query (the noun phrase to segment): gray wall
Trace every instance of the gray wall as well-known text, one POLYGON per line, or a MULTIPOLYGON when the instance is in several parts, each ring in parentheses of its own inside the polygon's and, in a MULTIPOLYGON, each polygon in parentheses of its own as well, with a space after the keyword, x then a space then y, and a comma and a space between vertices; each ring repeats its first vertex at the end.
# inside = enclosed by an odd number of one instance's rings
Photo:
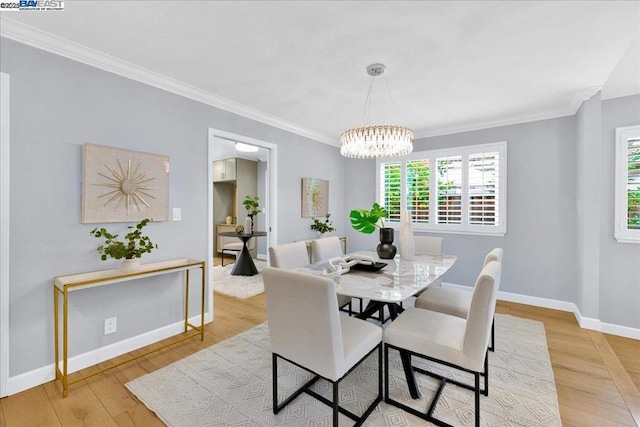
POLYGON ((575 171, 576 193, 574 198, 576 206, 575 214, 577 229, 576 249, 577 253, 578 297, 576 303, 583 316, 594 318, 599 318, 599 281, 600 259, 599 230, 601 226, 600 217, 600 191, 593 191, 600 187, 602 181, 601 170, 601 120, 602 116, 600 94, 598 93, 590 99, 583 102, 576 114, 576 141, 574 161, 575 165, 575 171))
MULTIPOLYGON (((501 290, 526 295, 569 301, 575 301, 577 280, 573 255, 575 248, 573 175, 574 117, 561 118, 416 140, 413 151, 419 151, 502 141, 508 141, 508 156, 507 235, 499 237, 453 234, 444 234, 443 251, 459 256, 457 262, 443 279, 447 282, 473 286, 486 252, 495 247, 502 247, 505 251, 501 290)), ((367 193, 359 190, 355 200, 347 204, 348 209, 371 206, 374 199, 375 161, 348 160, 345 167, 348 181, 358 189, 370 188, 367 193)), ((350 235, 350 249, 355 250, 375 246, 375 238, 371 236, 361 237, 353 231, 350 235)))
POLYGON ((601 219, 599 231, 600 255, 599 296, 600 310, 600 318, 603 322, 640 328, 640 244, 618 243, 614 237, 614 182, 615 128, 640 124, 640 96, 630 96, 602 102, 602 142, 601 147, 602 183, 599 188, 601 193, 601 219))
MULTIPOLYGON (((459 284, 473 284, 485 253, 496 245, 505 248, 505 262, 501 285, 502 291, 575 303, 583 316, 596 318, 606 323, 640 329, 640 245, 617 243, 614 238, 614 151, 615 127, 640 124, 640 95, 601 102, 598 94, 585 102, 574 116, 416 140, 413 150, 417 151, 508 140, 508 233, 502 237, 444 234, 444 251, 458 255, 458 261, 443 280, 459 284)), ((359 188, 357 192, 345 193, 346 210, 371 206, 375 198, 375 160, 346 160, 345 177, 348 187, 359 188)), ((348 230, 350 250, 360 250, 374 247, 377 242, 375 237, 348 230)))
MULTIPOLYGON (((182 222, 151 223, 146 230, 161 249, 144 257, 143 263, 183 257, 206 259, 208 242, 207 193, 207 136, 209 127, 279 144, 279 240, 283 242, 311 236, 310 221, 300 217, 300 178, 307 175, 331 181, 330 200, 332 212, 343 213, 343 161, 337 149, 149 86, 3 38, 0 42, 1 70, 11 77, 11 148, 10 377, 53 364, 52 280, 56 276, 114 267, 118 262, 101 262, 96 250, 99 241, 88 234, 96 225, 80 223, 82 177, 82 143, 88 142, 168 155, 171 159, 170 188, 170 207, 182 207, 182 222)), ((174 275, 78 292, 70 301, 72 329, 70 337, 70 357, 179 321, 181 317, 181 276, 174 275), (102 336, 103 319, 118 316, 118 333, 102 336)), ((111 224, 107 228, 122 232, 127 224, 111 224)), ((336 214, 338 233, 344 233, 341 216, 336 214)), ((194 273, 192 280, 200 280, 194 273)))

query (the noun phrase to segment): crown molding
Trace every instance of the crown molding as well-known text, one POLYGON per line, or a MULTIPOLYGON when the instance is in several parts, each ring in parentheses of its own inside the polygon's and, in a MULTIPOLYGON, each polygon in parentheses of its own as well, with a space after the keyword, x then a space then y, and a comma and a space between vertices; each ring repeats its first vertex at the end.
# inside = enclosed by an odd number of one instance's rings
MULTIPOLYGON (((238 115, 291 133, 339 148, 339 140, 334 137, 309 130, 287 121, 206 91, 177 80, 76 43, 10 19, 2 15, 0 19, 0 36, 34 47, 161 89, 238 115)), ((507 118, 469 123, 459 125, 430 128, 415 131, 415 139, 445 135, 562 117, 575 114, 582 102, 601 90, 602 85, 581 90, 573 94, 565 108, 531 114, 512 116, 507 118)))
POLYGON ((531 122, 569 116, 576 114, 583 101, 589 99, 602 89, 602 85, 579 90, 572 95, 567 106, 559 109, 529 114, 513 116, 501 119, 476 122, 465 124, 446 127, 429 128, 415 132, 415 139, 420 139, 424 138, 479 130, 511 125, 531 122))
POLYGON ((0 36, 40 49, 143 83, 253 120, 320 142, 334 146, 338 145, 336 138, 309 130, 263 112, 225 98, 216 95, 193 86, 98 51, 18 22, 0 15, 0 36))

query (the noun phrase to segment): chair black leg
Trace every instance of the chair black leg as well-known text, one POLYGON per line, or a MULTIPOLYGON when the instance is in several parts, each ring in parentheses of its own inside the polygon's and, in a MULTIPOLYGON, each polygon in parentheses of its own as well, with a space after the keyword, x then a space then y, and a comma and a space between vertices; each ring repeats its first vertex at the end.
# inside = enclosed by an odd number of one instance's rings
POLYGON ((488 389, 489 385, 488 381, 489 375, 489 368, 488 359, 489 355, 487 350, 485 355, 484 370, 484 383, 485 381, 483 393, 487 397, 489 393, 488 389))
POLYGON ((475 425, 476 427, 480 427, 480 377, 479 373, 474 373, 475 379, 475 425))
POLYGON ((221 266, 224 266, 224 252, 221 252, 221 266))
POLYGON ((277 414, 278 410, 278 404, 277 406, 278 400, 277 393, 277 357, 275 353, 272 353, 272 386, 273 406, 272 404, 274 414, 277 414))
POLYGON ((380 346, 378 350, 378 375, 379 381, 378 388, 379 392, 378 395, 381 399, 383 390, 382 391, 383 386, 383 382, 382 378, 383 374, 382 353, 382 346, 380 346))
POLYGON ((338 427, 339 417, 339 389, 338 391, 339 383, 334 381, 333 386, 333 425, 334 427, 338 427))
POLYGON ((489 347, 489 350, 493 352, 495 347, 495 316, 492 322, 491 333, 491 343, 489 347))
POLYGON ((389 362, 388 357, 389 349, 387 345, 384 345, 384 368, 385 366, 384 373, 384 398, 385 402, 389 402, 389 362))

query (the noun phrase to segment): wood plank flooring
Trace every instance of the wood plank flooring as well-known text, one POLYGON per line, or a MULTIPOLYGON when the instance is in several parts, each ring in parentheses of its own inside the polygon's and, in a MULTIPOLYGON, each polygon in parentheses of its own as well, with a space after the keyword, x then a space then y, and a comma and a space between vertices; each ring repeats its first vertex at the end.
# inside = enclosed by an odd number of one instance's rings
MULTIPOLYGON (((266 320, 266 304, 264 294, 242 300, 215 293, 214 303, 215 321, 206 326, 205 340, 191 339, 71 386, 68 398, 63 399, 59 382, 50 382, 0 400, 0 427, 89 426, 162 426, 162 422, 123 387, 126 382, 171 363, 259 324, 266 320)), ((502 301, 497 305, 497 312, 540 321, 545 325, 550 356, 553 367, 563 426, 640 426, 640 341, 611 336, 579 328, 573 314, 502 301)), ((76 378, 87 376, 92 367, 74 374, 76 378)), ((108 366, 117 362, 117 358, 99 365, 108 366)))

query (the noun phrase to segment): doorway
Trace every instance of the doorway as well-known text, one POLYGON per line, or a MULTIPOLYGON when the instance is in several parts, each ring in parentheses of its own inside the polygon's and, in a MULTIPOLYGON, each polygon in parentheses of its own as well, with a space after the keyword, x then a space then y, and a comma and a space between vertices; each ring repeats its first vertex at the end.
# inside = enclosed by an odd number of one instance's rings
MULTIPOLYGON (((220 172, 214 170, 214 161, 229 158, 235 158, 257 160, 257 194, 262 212, 257 218, 257 228, 268 233, 266 237, 256 238, 256 256, 267 259, 268 247, 277 243, 277 145, 275 144, 216 129, 210 128, 208 136, 208 232, 209 239, 208 250, 208 272, 210 288, 210 307, 213 307, 212 300, 213 290, 212 275, 212 261, 217 252, 215 239, 216 226, 221 223, 222 214, 232 213, 232 219, 243 225, 245 213, 235 208, 235 216, 229 207, 225 207, 222 211, 216 208, 216 203, 224 203, 218 198, 214 197, 214 176, 220 172), (236 143, 244 144, 258 148, 257 154, 252 154, 236 150, 236 143)), ((242 200, 235 200, 235 206, 241 204, 242 200)), ((245 194, 237 194, 238 198, 243 199, 245 194)), ((221 187, 224 193, 224 184, 221 187)))

